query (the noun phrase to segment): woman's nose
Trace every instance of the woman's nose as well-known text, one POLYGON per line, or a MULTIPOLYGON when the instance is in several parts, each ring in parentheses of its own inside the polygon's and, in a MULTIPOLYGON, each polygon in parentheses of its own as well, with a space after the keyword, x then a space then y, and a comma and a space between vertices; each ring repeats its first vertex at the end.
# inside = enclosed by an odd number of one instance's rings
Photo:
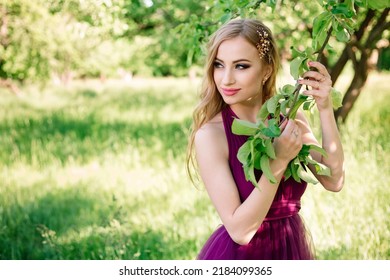
POLYGON ((229 85, 234 84, 235 80, 234 75, 232 70, 225 69, 224 74, 222 82, 225 85, 229 85))

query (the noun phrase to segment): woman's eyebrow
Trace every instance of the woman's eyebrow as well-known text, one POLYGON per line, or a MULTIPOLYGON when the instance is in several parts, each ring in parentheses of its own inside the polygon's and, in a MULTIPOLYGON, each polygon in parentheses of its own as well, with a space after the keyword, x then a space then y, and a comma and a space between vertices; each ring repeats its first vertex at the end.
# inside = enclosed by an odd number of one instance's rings
MULTIPOLYGON (((234 61, 233 62, 233 63, 244 62, 252 62, 250 60, 246 59, 239 59, 234 61)), ((218 58, 214 59, 217 61, 223 62, 223 60, 218 58)))

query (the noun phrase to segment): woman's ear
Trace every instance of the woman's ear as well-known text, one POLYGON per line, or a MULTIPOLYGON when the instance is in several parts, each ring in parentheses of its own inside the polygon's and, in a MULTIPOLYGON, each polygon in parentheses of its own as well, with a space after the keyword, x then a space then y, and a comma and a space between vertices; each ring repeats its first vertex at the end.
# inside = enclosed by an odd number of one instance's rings
POLYGON ((271 65, 267 65, 266 71, 266 75, 267 79, 272 75, 273 71, 273 67, 271 65))
POLYGON ((265 73, 263 79, 263 85, 264 85, 271 75, 272 73, 272 66, 268 65, 267 65, 265 69, 265 73))

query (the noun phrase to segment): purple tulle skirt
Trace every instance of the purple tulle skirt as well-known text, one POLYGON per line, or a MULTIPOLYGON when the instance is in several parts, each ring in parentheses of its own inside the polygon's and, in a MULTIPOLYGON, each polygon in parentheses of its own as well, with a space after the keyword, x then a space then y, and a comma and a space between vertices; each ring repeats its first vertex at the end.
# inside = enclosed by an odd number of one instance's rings
POLYGON ((198 255, 197 259, 202 260, 303 260, 314 259, 314 249, 312 245, 311 238, 307 231, 299 214, 285 218, 273 220, 265 220, 260 227, 248 245, 240 245, 234 242, 229 235, 224 226, 220 226, 210 237, 198 255))

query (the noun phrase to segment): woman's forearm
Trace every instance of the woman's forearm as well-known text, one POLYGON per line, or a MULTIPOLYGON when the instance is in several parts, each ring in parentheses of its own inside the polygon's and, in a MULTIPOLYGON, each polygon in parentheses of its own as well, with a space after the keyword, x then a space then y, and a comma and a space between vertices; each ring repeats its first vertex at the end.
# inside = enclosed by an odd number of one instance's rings
POLYGON ((342 183, 344 178, 344 154, 342 145, 336 122, 333 112, 332 108, 320 111, 320 118, 322 130, 322 148, 326 151, 327 155, 326 157, 322 157, 321 162, 331 169, 331 177, 324 178, 325 182, 329 185, 324 187, 334 190, 338 190, 342 187, 342 183))
POLYGON ((258 182, 259 188, 255 188, 250 195, 236 210, 233 214, 231 222, 231 231, 230 233, 235 242, 243 245, 248 243, 256 232, 266 216, 274 199, 277 190, 288 163, 282 160, 276 159, 270 162, 271 170, 278 182, 274 184, 270 183, 266 176, 263 174, 258 182))

